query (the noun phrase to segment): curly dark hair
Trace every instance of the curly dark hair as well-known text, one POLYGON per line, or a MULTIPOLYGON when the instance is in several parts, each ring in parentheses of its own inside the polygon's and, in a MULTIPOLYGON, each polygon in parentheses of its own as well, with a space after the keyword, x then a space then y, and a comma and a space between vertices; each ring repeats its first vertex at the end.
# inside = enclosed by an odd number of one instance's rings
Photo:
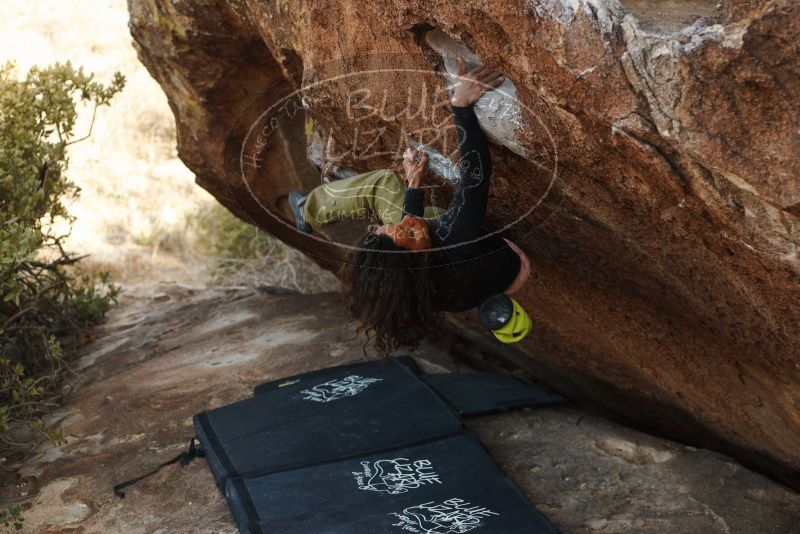
POLYGON ((439 330, 443 320, 443 313, 436 292, 438 271, 435 253, 429 252, 412 252, 398 246, 389 236, 370 233, 363 237, 358 244, 359 249, 352 252, 342 270, 341 277, 345 287, 345 303, 348 310, 360 323, 369 340, 373 338, 378 352, 385 356, 390 352, 400 347, 415 348, 422 338, 439 330))

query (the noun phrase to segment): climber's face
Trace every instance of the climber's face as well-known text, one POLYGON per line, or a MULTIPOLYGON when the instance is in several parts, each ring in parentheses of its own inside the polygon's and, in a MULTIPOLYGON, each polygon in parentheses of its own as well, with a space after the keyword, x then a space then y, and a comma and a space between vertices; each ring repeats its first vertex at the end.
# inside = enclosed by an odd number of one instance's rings
POLYGON ((399 224, 387 224, 380 227, 376 230, 376 234, 388 236, 399 246, 405 249, 414 251, 431 249, 431 241, 428 224, 423 219, 409 215, 406 215, 399 224))

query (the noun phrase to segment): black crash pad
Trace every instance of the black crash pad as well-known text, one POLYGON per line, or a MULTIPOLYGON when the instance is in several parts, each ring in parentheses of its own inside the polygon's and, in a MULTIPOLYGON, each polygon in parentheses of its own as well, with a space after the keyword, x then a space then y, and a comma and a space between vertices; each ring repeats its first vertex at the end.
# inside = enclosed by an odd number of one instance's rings
POLYGON ((376 451, 406 446, 458 433, 463 428, 457 414, 404 364, 393 359, 363 363, 356 369, 352 366, 328 369, 312 378, 297 381, 283 380, 284 386, 267 389, 252 398, 196 415, 194 419, 195 429, 217 483, 221 488, 228 477, 253 476, 366 454, 376 451))
POLYGON ((541 407, 558 405, 566 402, 565 398, 544 388, 523 381, 512 375, 497 373, 446 373, 442 374, 425 374, 420 377, 463 416, 477 416, 526 407, 541 407))
MULTIPOLYGON (((478 416, 527 407, 542 407, 558 405, 565 403, 565 398, 543 387, 528 383, 512 375, 500 373, 459 373, 421 374, 412 357, 402 356, 391 359, 424 381, 462 416, 478 416)), ((361 369, 368 369, 374 362, 359 362, 310 372, 258 385, 253 389, 256 396, 279 388, 297 384, 304 384, 345 370, 356 373, 361 369)))
POLYGON ((233 478, 226 481, 225 492, 242 533, 342 534, 413 533, 436 534, 456 534, 470 532, 477 534, 549 534, 557 532, 554 526, 530 504, 520 491, 495 464, 479 441, 470 434, 461 434, 422 445, 252 478, 233 478))
MULTIPOLYGON (((342 372, 348 371, 354 374, 361 372, 369 372, 374 363, 379 363, 379 361, 365 361, 345 364, 321 369, 291 376, 268 382, 257 385, 254 389, 254 395, 258 395, 271 391, 287 387, 299 385, 305 388, 305 384, 312 382, 316 383, 319 379, 330 376, 340 376, 342 372)), ((390 358, 394 363, 405 367, 408 371, 414 375, 419 375, 419 370, 413 358, 406 356, 399 356, 390 358)))

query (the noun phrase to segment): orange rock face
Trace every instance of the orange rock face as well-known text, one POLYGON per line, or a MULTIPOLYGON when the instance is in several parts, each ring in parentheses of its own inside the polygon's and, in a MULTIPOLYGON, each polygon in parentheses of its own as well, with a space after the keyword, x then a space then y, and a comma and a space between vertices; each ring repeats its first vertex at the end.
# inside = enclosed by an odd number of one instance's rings
POLYGON ((519 347, 527 364, 576 401, 597 406, 649 430, 730 453, 800 488, 800 89, 800 4, 786 0, 660 2, 640 0, 536 0, 505 2, 396 2, 213 0, 129 0, 132 33, 144 64, 164 88, 177 119, 180 156, 197 175, 197 181, 234 212, 336 269, 352 239, 353 228, 332 228, 327 239, 302 236, 292 229, 286 206, 287 192, 320 184, 320 167, 329 178, 398 165, 404 146, 423 143, 432 153, 431 202, 440 203, 448 199, 448 164, 454 148, 446 88, 455 55, 492 66, 508 76, 496 99, 484 97, 477 109, 492 144, 494 179, 488 225, 518 243, 529 255, 534 273, 518 298, 534 318, 534 331, 519 347))

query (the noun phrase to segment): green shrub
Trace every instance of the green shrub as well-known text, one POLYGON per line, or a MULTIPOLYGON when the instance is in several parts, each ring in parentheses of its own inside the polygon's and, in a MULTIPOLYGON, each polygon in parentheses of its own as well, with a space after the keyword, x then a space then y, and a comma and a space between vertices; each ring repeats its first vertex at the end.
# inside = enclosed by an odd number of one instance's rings
POLYGON ((21 529, 24 519, 22 516, 22 508, 18 505, 6 507, 6 510, 0 511, 0 524, 6 527, 14 526, 17 529, 21 529))
POLYGON ((124 78, 117 72, 110 84, 104 86, 68 63, 32 69, 20 80, 11 64, 0 66, 0 453, 5 461, 18 459, 44 438, 59 443, 64 438, 57 429, 47 427, 40 418, 42 411, 58 402, 60 384, 72 353, 86 338, 88 327, 100 321, 116 297, 118 289, 103 276, 98 279, 76 275, 72 268, 81 258, 64 250, 64 236, 55 231, 53 223, 59 221, 73 222, 64 204, 78 194, 78 188, 63 175, 68 165, 67 147, 78 140, 73 135, 79 103, 91 105, 94 113, 101 106, 108 105, 111 99, 124 85, 124 78))

